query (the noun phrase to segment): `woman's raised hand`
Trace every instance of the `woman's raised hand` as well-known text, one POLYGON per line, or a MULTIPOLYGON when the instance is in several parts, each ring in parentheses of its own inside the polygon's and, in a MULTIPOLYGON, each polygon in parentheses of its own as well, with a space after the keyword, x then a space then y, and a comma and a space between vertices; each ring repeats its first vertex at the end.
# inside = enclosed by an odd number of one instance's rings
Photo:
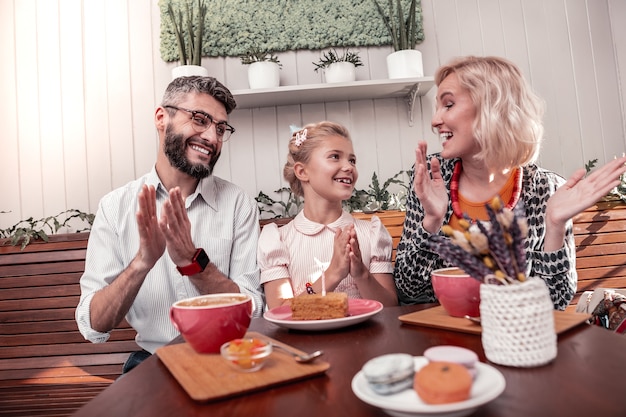
POLYGON ((572 174, 565 184, 560 187, 550 198, 547 203, 546 214, 548 223, 557 224, 564 224, 571 218, 594 204, 607 194, 620 183, 620 177, 626 170, 626 156, 615 159, 585 176, 585 170, 581 168, 572 174))
POLYGON ((424 228, 431 233, 435 233, 441 228, 448 206, 448 192, 442 177, 439 161, 435 158, 431 158, 431 172, 429 173, 426 159, 427 151, 427 142, 421 141, 418 145, 416 152, 415 172, 413 186, 415 193, 421 204, 424 210, 424 218, 422 223, 424 228))

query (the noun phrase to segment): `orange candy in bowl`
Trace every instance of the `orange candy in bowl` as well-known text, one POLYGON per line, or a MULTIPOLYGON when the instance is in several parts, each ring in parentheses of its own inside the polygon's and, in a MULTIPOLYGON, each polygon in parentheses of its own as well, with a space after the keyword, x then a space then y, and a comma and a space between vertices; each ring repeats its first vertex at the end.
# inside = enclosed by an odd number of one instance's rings
POLYGON ((222 345, 220 350, 222 357, 235 366, 236 368, 245 372, 253 372, 261 369, 267 359, 272 352, 272 344, 255 338, 241 338, 233 340, 222 345))

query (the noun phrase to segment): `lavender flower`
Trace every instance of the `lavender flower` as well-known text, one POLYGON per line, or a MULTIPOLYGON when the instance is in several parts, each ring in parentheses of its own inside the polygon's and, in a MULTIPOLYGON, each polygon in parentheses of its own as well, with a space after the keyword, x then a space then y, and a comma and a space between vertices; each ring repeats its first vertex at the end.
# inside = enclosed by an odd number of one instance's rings
POLYGON ((490 219, 487 223, 479 221, 474 224, 470 223, 470 219, 460 219, 461 230, 455 230, 447 224, 442 227, 442 231, 447 237, 436 235, 431 236, 428 242, 429 247, 449 263, 457 266, 473 277, 485 283, 497 283, 504 284, 525 280, 525 272, 527 261, 525 247, 525 242, 527 231, 527 224, 522 216, 523 212, 519 207, 514 212, 503 207, 498 196, 485 206, 490 219))

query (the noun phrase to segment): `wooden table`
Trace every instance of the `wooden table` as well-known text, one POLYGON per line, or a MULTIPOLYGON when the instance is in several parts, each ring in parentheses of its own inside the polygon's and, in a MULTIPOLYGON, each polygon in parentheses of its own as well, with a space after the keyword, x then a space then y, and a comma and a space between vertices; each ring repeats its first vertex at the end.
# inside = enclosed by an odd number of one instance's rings
MULTIPOLYGON (((264 334, 305 351, 324 350, 323 358, 332 365, 325 375, 229 399, 207 403, 198 403, 191 400, 158 357, 153 356, 109 387, 75 414, 75 416, 222 416, 322 416, 326 417, 339 416, 387 416, 384 412, 359 400, 351 390, 351 380, 367 360, 386 353, 403 352, 418 356, 427 348, 434 345, 449 344, 464 346, 477 352, 482 362, 486 362, 479 335, 401 324, 397 316, 429 307, 429 305, 386 308, 369 321, 344 329, 320 332, 303 332, 284 329, 262 319, 253 319, 250 329, 264 334)), ((534 416, 625 416, 626 410, 624 378, 626 374, 626 338, 597 327, 582 324, 558 336, 558 358, 546 366, 527 369, 496 366, 506 378, 506 389, 497 399, 479 408, 472 416, 497 417, 517 416, 521 417, 534 416)))

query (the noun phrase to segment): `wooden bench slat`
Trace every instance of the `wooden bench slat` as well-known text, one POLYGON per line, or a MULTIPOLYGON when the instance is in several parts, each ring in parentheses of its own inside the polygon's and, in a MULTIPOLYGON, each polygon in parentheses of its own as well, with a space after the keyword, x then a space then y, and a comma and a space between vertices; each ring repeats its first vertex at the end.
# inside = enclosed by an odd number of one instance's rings
POLYGON ((0 300, 15 300, 21 303, 26 302, 30 299, 38 303, 44 299, 54 299, 64 297, 68 297, 72 298, 80 296, 80 288, 75 284, 73 285, 60 285, 44 287, 33 287, 25 288, 5 289, 0 292, 0 300))
POLYGON ((0 267, 0 276, 17 276, 38 275, 47 274, 51 272, 58 273, 67 273, 84 272, 84 260, 79 261, 69 261, 50 264, 33 264, 28 266, 26 269, 24 265, 8 265, 0 267))
POLYGON ((4 276, 0 275, 0 290, 6 289, 17 288, 42 287, 48 287, 58 285, 76 285, 82 275, 82 271, 78 272, 54 274, 30 275, 26 277, 20 276, 15 277, 11 276, 4 276))
MULTIPOLYGON (((2 348, 6 348, 14 346, 21 347, 42 345, 46 346, 55 345, 59 345, 59 350, 70 344, 85 342, 92 346, 91 342, 86 342, 77 329, 75 331, 65 332, 40 333, 30 334, 9 335, 3 336, 2 348)), ((135 329, 128 329, 124 330, 116 330, 111 333, 108 343, 113 341, 134 339, 135 333, 135 329)))
POLYGON ((105 343, 93 344, 86 341, 84 343, 70 344, 61 347, 50 345, 34 345, 14 347, 0 347, 0 359, 20 358, 71 355, 96 355, 102 353, 129 353, 140 349, 134 340, 132 341, 109 341, 105 343))
MULTIPOLYGON (((76 306, 69 308, 63 308, 40 310, 26 310, 28 313, 28 317, 25 317, 24 311, 12 309, 6 310, 0 315, 0 322, 7 323, 33 322, 40 321, 68 320, 74 318, 74 311, 76 310, 76 306)), ((66 304, 65 302, 60 304, 66 304)))
POLYGON ((28 369, 40 369, 69 366, 82 367, 93 365, 123 364, 128 357, 129 353, 125 352, 119 353, 105 353, 94 355, 74 355, 50 357, 22 358, 0 359, 0 372, 10 372, 11 370, 28 369))
POLYGON ((0 380, 0 387, 10 387, 15 386, 17 382, 22 385, 42 385, 49 384, 51 385, 62 384, 70 385, 75 384, 98 383, 111 383, 121 375, 121 365, 116 373, 111 369, 105 369, 103 374, 97 373, 100 371, 96 366, 89 370, 93 373, 85 373, 84 375, 63 377, 57 377, 39 378, 35 376, 20 381, 14 380, 0 380))
POLYGON ((80 249, 65 250, 61 251, 57 250, 53 251, 37 252, 6 253, 2 256, 0 256, 0 266, 17 265, 46 264, 50 264, 52 267, 55 264, 70 261, 81 261, 85 259, 86 249, 82 248, 80 249))
MULTIPOLYGON (((0 323, 0 335, 12 335, 49 332, 53 327, 56 332, 64 332, 73 331, 78 332, 78 328, 74 316, 65 320, 44 321, 11 323, 0 323)), ((124 330, 129 329, 134 331, 128 323, 124 319, 111 334, 115 335, 120 330, 124 330)))

